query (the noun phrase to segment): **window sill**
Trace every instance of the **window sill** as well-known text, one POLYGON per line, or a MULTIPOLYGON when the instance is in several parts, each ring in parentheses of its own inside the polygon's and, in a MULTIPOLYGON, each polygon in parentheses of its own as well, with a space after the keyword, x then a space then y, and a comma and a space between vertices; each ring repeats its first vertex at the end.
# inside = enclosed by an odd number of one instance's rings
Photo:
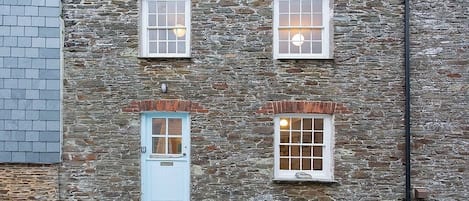
POLYGON ((321 58, 311 58, 295 57, 279 57, 274 59, 281 61, 286 60, 334 60, 333 56, 332 58, 327 57, 321 58))
POLYGON ((271 180, 275 183, 321 183, 334 184, 339 182, 333 179, 332 180, 326 179, 306 179, 288 178, 275 178, 271 180))
POLYGON ((193 57, 189 56, 165 56, 167 57, 163 56, 157 56, 159 57, 153 56, 137 56, 138 59, 190 59, 193 57))

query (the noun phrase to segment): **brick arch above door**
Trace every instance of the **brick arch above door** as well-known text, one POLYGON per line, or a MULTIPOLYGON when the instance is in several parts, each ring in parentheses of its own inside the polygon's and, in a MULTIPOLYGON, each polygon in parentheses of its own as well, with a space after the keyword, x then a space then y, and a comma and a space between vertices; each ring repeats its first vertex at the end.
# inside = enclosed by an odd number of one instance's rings
POLYGON ((207 113, 208 109, 205 108, 196 102, 186 100, 170 99, 161 99, 159 100, 147 100, 133 101, 122 109, 123 112, 140 112, 151 111, 180 112, 203 113, 207 113))
POLYGON ((270 101, 257 110, 256 113, 261 114, 273 114, 288 113, 311 114, 344 114, 353 113, 349 109, 342 104, 333 102, 313 101, 270 101))

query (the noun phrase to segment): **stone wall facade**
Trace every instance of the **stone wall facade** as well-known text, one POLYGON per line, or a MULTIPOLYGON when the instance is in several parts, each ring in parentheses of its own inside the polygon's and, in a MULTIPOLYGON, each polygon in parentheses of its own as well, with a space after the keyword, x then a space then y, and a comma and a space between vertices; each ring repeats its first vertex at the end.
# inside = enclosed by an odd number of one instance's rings
POLYGON ((468 175, 469 133, 469 39, 467 22, 469 18, 468 1, 433 1, 413 5, 411 37, 412 43, 411 63, 412 123, 413 144, 412 159, 413 185, 427 187, 432 193, 432 198, 439 200, 463 200, 469 198, 469 179, 468 175))
POLYGON ((0 200, 5 201, 15 201, 38 200, 45 201, 58 200, 58 171, 59 165, 23 164, 2 164, 0 167, 0 200))
MULTIPOLYGON (((334 60, 273 60, 272 55, 272 1, 208 1, 198 0, 192 1, 192 57, 188 59, 145 59, 137 57, 139 12, 138 0, 63 0, 63 11, 65 23, 64 74, 63 106, 64 110, 64 123, 63 162, 60 169, 60 200, 140 200, 140 111, 159 110, 157 105, 166 100, 197 104, 203 112, 191 112, 192 159, 191 164, 191 198, 198 201, 239 200, 401 200, 404 196, 405 170, 404 161, 404 38, 403 29, 404 6, 402 1, 334 1, 334 60), (303 102, 334 103, 342 112, 334 113, 335 141, 334 158, 336 183, 273 183, 273 114, 265 111, 269 104, 278 102, 303 102), (167 94, 160 91, 161 82, 169 85, 167 94)), ((426 0, 412 3, 412 109, 413 153, 413 185, 429 188, 431 200, 461 200, 469 196, 467 189, 467 130, 467 79, 468 75, 467 30, 467 2, 426 0)), ((173 110, 162 106, 164 111, 173 110)))

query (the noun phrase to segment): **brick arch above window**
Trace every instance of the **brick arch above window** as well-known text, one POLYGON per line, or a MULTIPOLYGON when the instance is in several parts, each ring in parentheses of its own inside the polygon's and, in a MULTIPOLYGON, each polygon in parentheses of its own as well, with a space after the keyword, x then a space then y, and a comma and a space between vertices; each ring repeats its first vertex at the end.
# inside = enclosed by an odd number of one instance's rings
POLYGON ((274 114, 289 113, 312 114, 344 114, 353 113, 349 109, 342 104, 333 102, 313 101, 270 101, 256 111, 256 113, 263 114, 274 114))
POLYGON ((162 99, 160 100, 147 100, 133 101, 128 105, 121 110, 124 112, 136 112, 153 111, 180 112, 203 113, 207 113, 209 109, 206 109, 198 103, 191 101, 186 100, 170 99, 162 99))

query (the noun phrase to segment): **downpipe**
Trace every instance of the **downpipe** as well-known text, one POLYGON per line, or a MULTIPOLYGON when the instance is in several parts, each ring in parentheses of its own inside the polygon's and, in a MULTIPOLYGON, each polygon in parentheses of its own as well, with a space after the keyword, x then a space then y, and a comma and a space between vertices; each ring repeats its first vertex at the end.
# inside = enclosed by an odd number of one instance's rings
POLYGON ((405 181, 405 201, 411 201, 411 159, 410 161, 411 155, 411 144, 410 121, 410 30, 409 26, 410 10, 409 0, 405 0, 404 28, 405 36, 404 35, 405 45, 404 43, 405 49, 405 108, 405 181))

